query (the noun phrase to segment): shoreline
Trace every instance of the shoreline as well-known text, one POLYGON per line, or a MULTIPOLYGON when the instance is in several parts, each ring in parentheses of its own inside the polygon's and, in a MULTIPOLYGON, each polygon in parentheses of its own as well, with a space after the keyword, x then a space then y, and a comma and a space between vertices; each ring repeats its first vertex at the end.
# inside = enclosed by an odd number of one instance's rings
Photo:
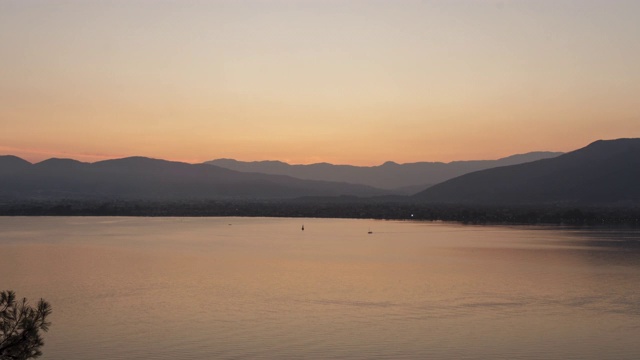
POLYGON ((143 217, 245 217, 367 219, 392 220, 440 221, 484 225, 559 225, 582 226, 625 226, 640 227, 640 207, 569 205, 481 205, 426 204, 407 202, 368 201, 363 199, 336 201, 308 201, 298 200, 206 200, 160 201, 141 200, 137 201, 103 200, 40 200, 0 202, 0 216, 120 216, 143 217))

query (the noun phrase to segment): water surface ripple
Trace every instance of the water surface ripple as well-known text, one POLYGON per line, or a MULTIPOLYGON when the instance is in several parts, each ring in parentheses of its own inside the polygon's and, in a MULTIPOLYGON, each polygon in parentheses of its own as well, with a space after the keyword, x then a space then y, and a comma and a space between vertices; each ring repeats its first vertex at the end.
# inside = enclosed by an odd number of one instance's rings
POLYGON ((346 359, 640 359, 640 233, 632 229, 583 229, 552 227, 512 227, 468 226, 440 223, 321 219, 204 218, 0 217, 0 289, 10 289, 34 301, 42 296, 53 305, 52 328, 45 335, 44 359, 346 359))

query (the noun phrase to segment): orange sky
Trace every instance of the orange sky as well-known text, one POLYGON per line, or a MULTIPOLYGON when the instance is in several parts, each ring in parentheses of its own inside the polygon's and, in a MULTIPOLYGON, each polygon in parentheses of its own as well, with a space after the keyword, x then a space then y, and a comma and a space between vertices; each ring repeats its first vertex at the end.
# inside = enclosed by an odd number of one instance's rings
POLYGON ((389 160, 400 162, 490 159, 536 150, 571 151, 598 139, 640 136, 640 39, 640 1, 538 0, 399 1, 273 0, 165 1, 0 1, 0 153, 17 155, 33 162, 56 156, 91 161, 136 155, 195 162, 224 157, 245 160, 277 159, 293 163, 325 162, 376 165, 389 160))

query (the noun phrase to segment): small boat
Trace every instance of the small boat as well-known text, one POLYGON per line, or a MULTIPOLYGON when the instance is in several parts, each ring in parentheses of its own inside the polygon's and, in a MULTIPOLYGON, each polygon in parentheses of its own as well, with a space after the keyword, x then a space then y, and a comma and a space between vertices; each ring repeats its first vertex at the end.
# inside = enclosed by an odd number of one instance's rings
POLYGON ((369 227, 368 234, 372 234, 373 233, 369 227))
POLYGON ((301 230, 304 231, 305 229, 304 230, 304 225, 302 225, 301 230))

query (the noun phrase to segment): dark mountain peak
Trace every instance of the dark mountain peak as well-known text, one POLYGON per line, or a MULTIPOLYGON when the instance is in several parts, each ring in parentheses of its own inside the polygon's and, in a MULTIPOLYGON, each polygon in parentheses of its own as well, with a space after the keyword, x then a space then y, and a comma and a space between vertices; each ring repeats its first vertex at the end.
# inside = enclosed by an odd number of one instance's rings
POLYGON ((133 157, 128 157, 116 159, 112 159, 101 161, 94 163, 94 165, 100 165, 119 164, 140 165, 151 164, 155 164, 176 163, 171 161, 146 157, 138 156, 131 156, 133 157))
POLYGON ((598 153, 604 155, 611 155, 618 154, 624 152, 636 150, 640 149, 640 138, 620 138, 622 139, 604 140, 599 140, 592 143, 581 149, 577 150, 571 153, 582 154, 580 153, 589 154, 593 154, 598 153))
POLYGON ((229 168, 233 168, 241 164, 241 162, 237 160, 228 158, 219 158, 221 159, 217 159, 209 161, 203 162, 202 164, 222 167, 229 168))
POLYGON ((37 163, 35 164, 37 165, 52 164, 83 164, 83 162, 74 159, 66 158, 50 158, 37 163))
POLYGON ((399 166, 399 164, 393 161, 387 161, 385 162, 380 166, 385 167, 394 167, 399 166))
POLYGON ((0 157, 0 174, 6 175, 11 174, 25 170, 31 167, 32 165, 31 163, 23 159, 16 156, 10 155, 4 155, 0 157))
POLYGON ((603 139, 597 140, 586 146, 586 148, 593 147, 598 147, 605 146, 610 148, 615 146, 619 147, 636 146, 640 146, 640 138, 620 138, 616 139, 611 139, 605 140, 603 139))
POLYGON ((288 165, 290 164, 281 161, 275 160, 265 160, 263 161, 254 161, 253 163, 273 164, 278 165, 288 165))
POLYGON ((27 166, 32 165, 31 163, 19 157, 12 155, 0 155, 0 166, 27 166))
POLYGON ((640 204, 640 189, 637 185, 640 181, 640 139, 599 140, 583 148, 552 158, 479 171, 460 176, 436 185, 420 193, 416 194, 416 198, 431 202, 458 204, 633 204, 640 204))
POLYGON ((42 169, 62 169, 80 167, 89 163, 81 162, 77 160, 66 158, 51 158, 37 163, 33 165, 36 167, 42 169))
POLYGON ((318 162, 320 163, 315 163, 307 165, 296 165, 294 166, 301 167, 309 167, 324 168, 339 167, 346 166, 350 166, 348 165, 337 165, 326 162, 318 162))

